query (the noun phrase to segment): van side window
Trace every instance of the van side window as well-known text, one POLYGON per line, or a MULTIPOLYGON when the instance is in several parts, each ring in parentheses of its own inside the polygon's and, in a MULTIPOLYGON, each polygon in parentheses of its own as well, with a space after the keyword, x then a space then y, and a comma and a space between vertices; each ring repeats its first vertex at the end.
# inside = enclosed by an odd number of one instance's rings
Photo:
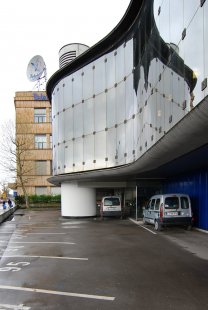
POLYGON ((189 202, 187 197, 181 197, 181 208, 184 209, 189 209, 189 202))
POLYGON ((160 199, 158 197, 157 201, 156 199, 155 210, 159 210, 160 203, 160 199))
POLYGON ((146 206, 145 209, 148 209, 146 210, 150 209, 151 203, 151 199, 146 206))
POLYGON ((155 200, 156 199, 152 199, 150 209, 153 210, 154 210, 155 200))
POLYGON ((178 197, 166 197, 165 200, 165 209, 178 209, 179 207, 179 201, 178 197))

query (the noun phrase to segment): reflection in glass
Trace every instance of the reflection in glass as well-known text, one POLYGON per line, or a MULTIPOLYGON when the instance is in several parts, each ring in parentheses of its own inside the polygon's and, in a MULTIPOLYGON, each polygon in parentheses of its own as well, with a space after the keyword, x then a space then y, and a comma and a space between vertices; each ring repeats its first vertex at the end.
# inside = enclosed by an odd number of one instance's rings
POLYGON ((59 81, 54 90, 52 97, 53 135, 53 156, 54 174, 100 169, 129 163, 139 158, 160 139, 195 106, 201 101, 208 92, 208 87, 201 91, 202 82, 208 74, 208 38, 204 35, 208 29, 207 15, 208 11, 208 1, 201 8, 199 0, 155 0, 146 2, 134 25, 122 39, 106 53, 59 81), (182 38, 182 33, 186 27, 186 32, 182 38))

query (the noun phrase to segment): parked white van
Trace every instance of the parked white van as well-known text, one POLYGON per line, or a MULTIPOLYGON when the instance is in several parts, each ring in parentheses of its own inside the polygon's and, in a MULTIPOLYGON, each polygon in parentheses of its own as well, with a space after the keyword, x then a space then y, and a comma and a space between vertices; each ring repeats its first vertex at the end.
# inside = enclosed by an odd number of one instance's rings
POLYGON ((143 211, 143 222, 152 224, 155 226, 155 230, 159 230, 163 227, 171 225, 180 225, 186 227, 187 229, 191 229, 193 216, 192 217, 191 203, 189 195, 175 193, 177 194, 164 194, 152 196, 143 211))
POLYGON ((100 211, 101 215, 101 217, 104 216, 120 216, 122 215, 121 200, 119 196, 106 196, 102 198, 100 211))

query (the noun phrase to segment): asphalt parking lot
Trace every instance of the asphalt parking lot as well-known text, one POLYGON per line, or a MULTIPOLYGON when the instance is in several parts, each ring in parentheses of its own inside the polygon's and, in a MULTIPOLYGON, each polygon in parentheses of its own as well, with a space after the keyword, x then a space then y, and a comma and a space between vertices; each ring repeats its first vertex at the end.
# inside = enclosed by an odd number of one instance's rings
POLYGON ((0 226, 0 309, 33 310, 45 309, 114 310, 149 310, 153 309, 202 310, 208 309, 208 234, 196 231, 186 231, 180 228, 166 230, 158 233, 150 226, 135 223, 127 219, 123 220, 111 219, 62 219, 58 210, 44 211, 31 211, 17 210, 12 221, 3 222, 0 226))

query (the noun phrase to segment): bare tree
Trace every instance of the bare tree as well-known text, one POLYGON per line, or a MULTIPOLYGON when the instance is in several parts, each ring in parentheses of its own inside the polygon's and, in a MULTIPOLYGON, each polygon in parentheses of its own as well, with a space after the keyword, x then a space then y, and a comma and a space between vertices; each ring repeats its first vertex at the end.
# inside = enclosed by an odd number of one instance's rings
POLYGON ((28 181, 28 176, 32 169, 31 165, 28 159, 30 156, 30 140, 29 142, 26 134, 21 134, 15 135, 15 126, 13 122, 6 122, 2 127, 2 136, 0 162, 0 164, 3 169, 8 175, 8 177, 12 178, 17 182, 17 186, 21 187, 25 200, 26 205, 27 209, 29 206, 29 202, 27 190, 26 185, 28 181))

